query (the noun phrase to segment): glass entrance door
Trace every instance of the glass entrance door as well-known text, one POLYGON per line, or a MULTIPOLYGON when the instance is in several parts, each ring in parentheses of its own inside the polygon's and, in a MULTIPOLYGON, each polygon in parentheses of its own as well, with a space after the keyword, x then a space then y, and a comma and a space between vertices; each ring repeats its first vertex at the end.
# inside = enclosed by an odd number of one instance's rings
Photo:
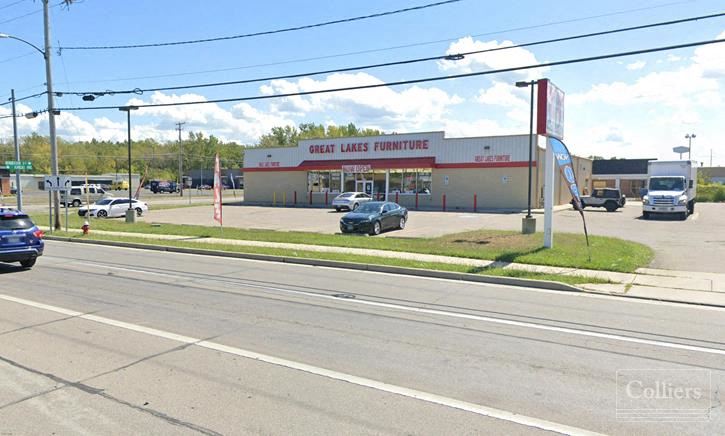
POLYGON ((356 183, 356 191, 359 192, 363 192, 367 194, 372 196, 373 188, 373 182, 370 180, 358 180, 356 183))

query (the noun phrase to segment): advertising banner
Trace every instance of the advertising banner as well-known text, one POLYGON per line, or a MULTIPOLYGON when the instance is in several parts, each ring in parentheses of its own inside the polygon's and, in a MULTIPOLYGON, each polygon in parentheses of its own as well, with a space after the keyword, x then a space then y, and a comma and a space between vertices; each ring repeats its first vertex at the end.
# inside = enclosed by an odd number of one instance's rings
POLYGON ((218 222, 222 225, 222 201, 221 192, 222 186, 220 166, 219 156, 217 152, 215 157, 214 176, 214 184, 213 188, 214 200, 213 206, 214 208, 213 219, 218 222))
POLYGON ((573 167, 571 155, 566 145, 558 139, 551 137, 548 140, 548 146, 552 148, 555 160, 562 176, 564 177, 572 197, 572 204, 582 217, 587 246, 589 246, 588 233, 582 206, 582 202, 573 167))

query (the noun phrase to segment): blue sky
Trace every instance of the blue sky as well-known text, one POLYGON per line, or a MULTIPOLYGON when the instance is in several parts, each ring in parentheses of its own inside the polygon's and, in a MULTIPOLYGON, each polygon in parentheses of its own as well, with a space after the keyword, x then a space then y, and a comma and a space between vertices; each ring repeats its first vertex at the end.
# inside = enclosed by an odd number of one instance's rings
MULTIPOLYGON (((249 102, 143 109, 133 114, 133 136, 172 140, 176 137, 174 122, 185 121, 185 128, 250 145, 273 126, 305 122, 347 124, 398 132, 444 130, 449 137, 528 133, 528 92, 513 86, 514 81, 548 77, 566 93, 565 140, 577 155, 676 158, 671 148, 685 143, 684 134, 696 132, 692 156, 709 164, 711 148, 715 165, 725 165, 724 124, 725 43, 708 46, 543 69, 370 90, 249 102)), ((55 91, 116 91, 257 78, 469 51, 720 12, 723 2, 662 0, 593 2, 571 1, 525 1, 493 2, 465 0, 451 4, 390 16, 285 33, 204 44, 157 48, 98 51, 65 50, 53 56, 55 91)), ((303 1, 268 0, 264 2, 141 0, 83 0, 66 8, 52 8, 52 45, 61 47, 150 43, 226 36, 303 25, 423 5, 433 0, 303 1)), ((725 38, 725 18, 717 18, 688 24, 465 57, 464 61, 418 63, 413 65, 232 86, 101 97, 91 104, 69 94, 56 99, 56 107, 85 107, 241 97, 464 73, 705 40, 725 38)), ((30 48, 13 40, 0 39, 0 94, 5 102, 12 87, 20 97, 44 90, 43 58, 30 48)), ((65 111, 58 119, 60 136, 69 139, 125 139, 125 118, 118 110, 65 111)), ((40 1, 0 0, 0 31, 42 45, 42 15, 40 11, 40 1)), ((45 117, 30 120, 20 119, 20 134, 48 133, 45 117)), ((45 98, 22 101, 20 112, 46 108, 45 98)), ((0 138, 10 138, 13 130, 9 119, 1 119, 0 138)), ((0 115, 7 114, 8 106, 0 106, 0 115)))

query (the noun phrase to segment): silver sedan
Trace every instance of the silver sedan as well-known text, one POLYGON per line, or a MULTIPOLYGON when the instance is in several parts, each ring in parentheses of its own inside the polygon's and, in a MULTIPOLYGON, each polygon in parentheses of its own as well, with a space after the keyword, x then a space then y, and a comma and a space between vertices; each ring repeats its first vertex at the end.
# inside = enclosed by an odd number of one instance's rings
POLYGON ((333 199, 332 204, 336 211, 341 211, 339 210, 346 209, 352 211, 357 209, 360 204, 373 200, 371 196, 365 193, 361 192, 343 192, 333 199))

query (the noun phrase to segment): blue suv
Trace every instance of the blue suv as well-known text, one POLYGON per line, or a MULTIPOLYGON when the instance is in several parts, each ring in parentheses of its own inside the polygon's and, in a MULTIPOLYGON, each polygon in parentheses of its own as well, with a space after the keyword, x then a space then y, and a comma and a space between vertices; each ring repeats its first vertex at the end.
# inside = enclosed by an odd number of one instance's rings
POLYGON ((35 263, 38 257, 43 254, 44 244, 43 239, 44 233, 32 221, 29 216, 21 211, 13 209, 0 208, 0 261, 5 262, 19 262, 24 268, 31 268, 35 263))

